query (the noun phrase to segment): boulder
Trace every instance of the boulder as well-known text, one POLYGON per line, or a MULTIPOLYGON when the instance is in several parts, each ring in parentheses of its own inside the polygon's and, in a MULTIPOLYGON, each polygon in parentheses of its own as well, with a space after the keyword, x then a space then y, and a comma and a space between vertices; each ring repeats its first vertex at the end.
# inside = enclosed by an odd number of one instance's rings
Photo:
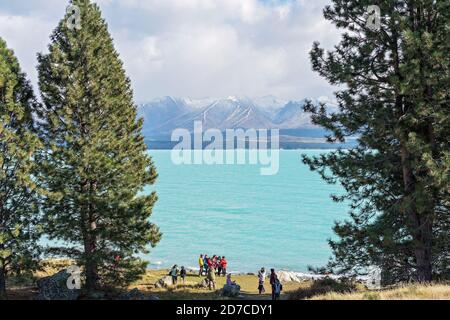
POLYGON ((282 271, 284 270, 276 272, 278 279, 282 282, 298 282, 298 283, 306 281, 314 281, 329 278, 336 280, 338 280, 342 277, 336 275, 328 274, 320 274, 306 273, 287 271, 282 271))
POLYGON ((87 297, 90 300, 103 300, 107 298, 107 294, 105 292, 96 290, 89 293, 87 297))
POLYGON ((128 292, 122 294, 118 296, 118 299, 121 300, 160 300, 159 297, 158 297, 154 295, 146 295, 139 290, 140 289, 135 288, 128 292))
POLYGON ((231 297, 236 297, 240 295, 240 286, 236 284, 232 285, 225 285, 222 290, 222 293, 221 291, 222 296, 231 297))
POLYGON ((37 285, 39 290, 39 293, 36 298, 38 300, 77 300, 80 295, 80 290, 72 289, 68 289, 67 281, 71 275, 65 270, 61 270, 61 271, 51 276, 43 278, 37 281, 37 285))
POLYGON ((121 300, 144 300, 145 298, 145 296, 139 289, 135 288, 128 292, 119 295, 118 299, 121 300))
POLYGON ((155 287, 158 288, 166 288, 173 285, 173 281, 171 276, 165 276, 165 277, 159 280, 155 283, 155 287))
POLYGON ((300 277, 294 272, 286 271, 280 271, 276 273, 278 277, 278 279, 282 282, 300 282, 302 281, 300 277))
POLYGON ((198 285, 199 288, 209 288, 209 283, 208 278, 207 280, 206 278, 202 280, 198 285))
POLYGON ((154 301, 159 301, 160 299, 158 296, 154 295, 149 295, 148 297, 147 295, 145 300, 154 301))

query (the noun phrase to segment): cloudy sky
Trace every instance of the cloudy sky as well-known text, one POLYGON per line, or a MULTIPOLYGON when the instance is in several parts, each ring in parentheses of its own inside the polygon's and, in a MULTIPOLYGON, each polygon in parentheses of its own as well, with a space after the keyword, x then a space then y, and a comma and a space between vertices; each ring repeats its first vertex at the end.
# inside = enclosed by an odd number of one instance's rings
MULTIPOLYGON (((329 0, 97 0, 109 27, 134 88, 136 101, 142 102, 166 95, 195 98, 224 97, 234 95, 256 97, 271 95, 287 99, 297 99, 305 97, 332 96, 333 88, 311 70, 308 53, 314 40, 320 41, 327 49, 338 42, 338 34, 334 26, 323 19, 322 10, 329 0)), ((36 85, 36 52, 46 52, 50 34, 64 14, 69 0, 1 0, 0 5, 0 35, 16 53, 24 70, 36 85)))

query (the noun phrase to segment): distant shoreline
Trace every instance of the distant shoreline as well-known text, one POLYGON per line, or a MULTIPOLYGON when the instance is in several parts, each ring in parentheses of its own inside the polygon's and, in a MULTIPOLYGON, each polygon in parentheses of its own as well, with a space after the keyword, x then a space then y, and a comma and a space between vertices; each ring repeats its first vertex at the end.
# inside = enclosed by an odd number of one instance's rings
MULTIPOLYGON (((315 274, 310 272, 306 272, 294 271, 282 269, 275 269, 275 270, 280 279, 285 282, 298 282, 318 280, 326 278, 330 278, 336 280, 347 277, 345 275, 327 274, 315 274)), ((253 276, 257 277, 258 273, 258 270, 253 272, 232 271, 226 272, 235 276, 253 276)), ((187 272, 193 274, 198 274, 198 268, 190 267, 186 267, 187 272)), ((170 267, 166 268, 162 267, 160 268, 147 268, 147 271, 155 271, 170 270, 170 267)), ((362 282, 367 281, 367 276, 357 276, 355 280, 362 282)), ((266 268, 266 276, 269 276, 270 272, 270 268, 266 268)))
MULTIPOLYGON (((328 276, 334 278, 339 278, 343 276, 332 274, 324 275, 316 274, 306 271, 296 271, 290 270, 283 268, 277 268, 273 266, 259 266, 253 271, 247 271, 228 269, 227 273, 238 276, 253 275, 257 276, 258 272, 261 267, 265 267, 266 273, 270 273, 270 269, 273 268, 278 272, 281 272, 298 275, 299 277, 310 278, 320 278, 328 276)), ((148 271, 153 271, 170 270, 172 266, 165 265, 160 267, 156 267, 155 264, 150 264, 147 268, 148 271)), ((195 267, 187 265, 184 265, 186 270, 192 273, 198 273, 200 267, 195 267)), ((183 265, 178 263, 179 268, 183 265)))
MULTIPOLYGON (((316 148, 312 147, 308 147, 302 148, 304 147, 296 148, 287 148, 269 149, 271 148, 265 149, 237 149, 239 148, 233 149, 216 149, 214 150, 223 151, 230 151, 243 150, 250 151, 248 150, 260 151, 265 150, 294 151, 329 151, 342 150, 346 150, 350 149, 348 146, 338 147, 322 146, 324 147, 318 147, 316 148)), ((173 149, 171 148, 155 148, 153 145, 146 150, 151 151, 170 151, 173 149)), ((207 151, 204 149, 185 149, 185 151, 207 151)))

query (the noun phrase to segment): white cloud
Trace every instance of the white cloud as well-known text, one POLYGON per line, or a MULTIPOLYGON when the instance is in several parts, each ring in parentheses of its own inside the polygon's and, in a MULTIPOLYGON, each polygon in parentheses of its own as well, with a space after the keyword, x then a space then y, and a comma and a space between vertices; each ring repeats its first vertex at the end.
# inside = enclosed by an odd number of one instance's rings
POLYGON ((20 62, 23 71, 25 71, 33 81, 34 87, 36 88, 37 71, 36 70, 36 53, 42 51, 47 47, 48 39, 53 27, 52 23, 41 19, 37 17, 29 17, 13 15, 6 15, 0 12, 0 36, 6 40, 9 48, 13 49, 20 62))
MULTIPOLYGON (((306 1, 216 0, 101 0, 97 2, 102 9, 135 90, 136 99, 140 101, 163 95, 200 97, 211 96, 215 97, 236 95, 259 96, 271 94, 286 98, 301 98, 305 96, 330 95, 332 89, 326 82, 311 71, 308 53, 314 40, 330 45, 338 41, 336 29, 322 18, 322 9, 328 0, 306 1)), ((51 0, 53 7, 49 8, 48 0, 34 0, 32 6, 27 6, 28 0, 17 0, 8 4, 0 4, 0 34, 16 52, 24 69, 35 79, 36 52, 45 50, 51 32, 63 15, 67 2, 51 0)))

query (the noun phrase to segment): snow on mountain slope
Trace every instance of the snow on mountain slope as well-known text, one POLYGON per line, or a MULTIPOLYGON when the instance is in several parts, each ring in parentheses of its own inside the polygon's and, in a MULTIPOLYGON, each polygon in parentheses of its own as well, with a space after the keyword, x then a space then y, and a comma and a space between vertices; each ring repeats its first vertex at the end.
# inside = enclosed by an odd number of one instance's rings
MULTIPOLYGON (((294 101, 287 101, 271 96, 266 96, 261 98, 253 99, 245 97, 232 97, 217 99, 198 99, 166 97, 156 99, 139 107, 139 116, 144 117, 144 135, 169 134, 176 128, 185 128, 193 131, 194 121, 201 121, 204 129, 215 128, 222 130, 240 128, 269 129, 273 128, 284 129, 292 129, 313 128, 309 115, 302 110, 306 100, 294 101)), ((321 100, 327 103, 332 103, 322 96, 321 100)), ((313 99, 313 102, 318 103, 320 99, 313 99)))

